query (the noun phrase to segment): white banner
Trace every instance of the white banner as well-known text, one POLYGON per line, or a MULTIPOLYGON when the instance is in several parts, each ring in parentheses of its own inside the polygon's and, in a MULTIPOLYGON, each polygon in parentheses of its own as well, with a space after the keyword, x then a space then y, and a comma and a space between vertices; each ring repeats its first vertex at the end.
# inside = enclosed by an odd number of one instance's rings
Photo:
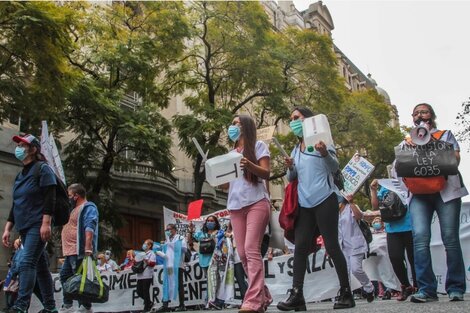
POLYGON ((49 134, 48 130, 47 121, 42 121, 41 138, 41 152, 46 158, 48 164, 54 171, 57 176, 61 179, 64 184, 66 183, 65 176, 60 157, 59 152, 52 134, 53 133, 49 134))
MULTIPOLYGON (((307 272, 305 276, 304 295, 307 302, 311 302, 335 297, 339 288, 339 284, 332 261, 325 255, 324 248, 308 257, 307 272)), ((102 304, 93 304, 95 312, 119 312, 143 309, 143 300, 137 297, 136 288, 136 274, 129 271, 124 271, 120 273, 103 273, 103 279, 110 288, 109 302, 102 304)), ((364 268, 370 279, 383 281, 385 286, 400 290, 400 284, 393 272, 387 253, 386 236, 382 234, 374 234, 374 239, 370 245, 370 255, 363 262, 364 268)), ((275 303, 286 299, 286 290, 292 287, 293 264, 293 255, 284 255, 269 261, 265 260, 265 275, 266 283, 273 297, 275 303)), ((202 270, 197 262, 192 262, 188 266, 184 276, 185 304, 190 305, 203 304, 207 290, 207 284, 203 276, 202 270)), ((440 233, 436 217, 432 224, 432 233, 431 248, 433 267, 438 283, 438 292, 445 293, 446 264, 444 247, 440 238, 440 233)), ((460 236, 466 270, 467 283, 470 283, 470 203, 464 203, 461 212, 460 236)), ((156 266, 152 291, 152 295, 157 308, 161 305, 163 270, 161 266, 156 266)), ((62 288, 58 274, 53 274, 55 298, 59 307, 62 303, 62 288)), ((166 209, 167 214, 172 213, 171 219, 165 221, 175 222, 179 219, 184 220, 184 215, 166 209)), ((31 311, 38 311, 42 308, 37 299, 33 297, 31 311)), ((353 289, 360 287, 356 279, 352 277, 351 284, 353 289)), ((235 290, 235 299, 241 300, 237 284, 235 290)), ((223 211, 215 213, 224 218, 228 218, 223 211)), ((178 306, 178 301, 172 302, 170 306, 178 306)), ((470 287, 466 292, 470 293, 470 287)))

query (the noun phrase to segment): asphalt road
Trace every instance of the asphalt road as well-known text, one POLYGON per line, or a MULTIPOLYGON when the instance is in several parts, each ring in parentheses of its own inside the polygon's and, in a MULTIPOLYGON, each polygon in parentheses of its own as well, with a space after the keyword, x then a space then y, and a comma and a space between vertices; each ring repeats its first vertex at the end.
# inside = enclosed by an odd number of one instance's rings
MULTIPOLYGON (((385 300, 377 299, 370 303, 365 300, 356 300, 356 307, 351 309, 335 310, 333 308, 333 303, 331 302, 312 303, 307 305, 307 311, 310 312, 320 313, 324 312, 347 313, 351 312, 386 313, 458 313, 470 313, 470 298, 467 294, 467 300, 459 302, 449 302, 448 296, 441 296, 438 302, 424 303, 416 304, 409 301, 401 302, 394 300, 385 300)), ((268 309, 267 313, 280 312, 273 303, 268 309)), ((226 309, 219 312, 230 313, 238 313, 238 310, 234 309, 226 309)), ((209 311, 187 311, 190 312, 203 312, 207 313, 209 311)))

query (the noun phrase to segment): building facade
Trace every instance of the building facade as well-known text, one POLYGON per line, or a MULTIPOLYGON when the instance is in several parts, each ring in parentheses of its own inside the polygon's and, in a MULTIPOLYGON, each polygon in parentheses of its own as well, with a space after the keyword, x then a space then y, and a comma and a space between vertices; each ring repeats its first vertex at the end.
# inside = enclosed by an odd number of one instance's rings
MULTIPOLYGON (((163 206, 182 213, 186 212, 187 204, 192 200, 194 184, 192 176, 193 170, 193 160, 189 159, 179 148, 177 133, 172 133, 173 143, 171 152, 175 159, 175 167, 171 175, 165 175, 156 171, 150 164, 139 164, 131 168, 125 169, 115 165, 112 171, 112 177, 114 189, 114 196, 116 208, 124 218, 124 227, 118 231, 118 235, 123 239, 124 249, 139 248, 144 239, 151 238, 159 241, 163 239, 164 222, 163 217, 163 206)), ((296 9, 292 1, 263 1, 262 4, 275 30, 281 31, 288 27, 296 27, 300 29, 312 29, 320 33, 330 36, 334 28, 333 20, 328 9, 321 1, 311 4, 307 10, 301 12, 296 9)), ((11 141, 12 136, 20 132, 21 119, 11 120, 12 124, 7 122, 1 125, 0 136, 0 218, 3 227, 6 221, 12 203, 11 192, 13 182, 16 175, 21 170, 21 163, 15 159, 13 152, 16 145, 11 141)), ((377 86, 376 82, 369 76, 364 75, 354 64, 338 47, 334 45, 334 50, 338 58, 338 72, 344 79, 344 83, 351 92, 374 88, 392 105, 389 97, 385 90, 377 86)), ((206 212, 225 209, 227 196, 224 191, 211 187, 206 183, 203 188, 202 195, 205 201, 206 212)), ((191 111, 185 106, 181 97, 177 96, 172 98, 169 106, 162 114, 169 119, 176 114, 187 114, 191 111)), ((139 104, 139 97, 135 95, 128 95, 122 100, 122 105, 131 108, 139 104)), ((6 270, 6 265, 10 252, 5 249, 0 249, 0 274, 6 270)), ((280 203, 283 197, 281 186, 273 185, 271 189, 272 199, 280 203)), ((395 114, 391 116, 391 120, 398 123, 398 116, 395 108, 395 114)), ((66 146, 68 136, 64 136, 61 143, 66 146)), ((61 256, 58 249, 56 257, 61 256)), ((108 247, 99 247, 102 251, 108 247)))

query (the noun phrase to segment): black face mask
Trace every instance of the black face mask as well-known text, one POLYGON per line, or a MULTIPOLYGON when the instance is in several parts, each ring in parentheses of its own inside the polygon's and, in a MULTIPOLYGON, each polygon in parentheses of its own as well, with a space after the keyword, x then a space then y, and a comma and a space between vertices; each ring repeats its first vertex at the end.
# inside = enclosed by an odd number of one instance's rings
POLYGON ((78 200, 76 200, 72 197, 73 198, 69 198, 69 202, 70 204, 72 209, 74 209, 76 207, 77 201, 78 200))
POLYGON ((430 127, 432 123, 431 119, 424 119, 420 117, 421 118, 419 118, 413 123, 417 126, 420 125, 421 122, 423 122, 429 125, 430 127))

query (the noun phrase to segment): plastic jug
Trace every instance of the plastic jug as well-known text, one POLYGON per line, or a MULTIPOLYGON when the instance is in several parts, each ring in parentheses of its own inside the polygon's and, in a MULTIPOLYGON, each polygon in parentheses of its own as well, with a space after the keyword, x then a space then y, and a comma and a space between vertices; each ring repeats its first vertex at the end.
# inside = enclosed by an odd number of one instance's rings
POLYGON ((332 145, 334 146, 329 123, 327 118, 325 114, 319 114, 309 118, 305 118, 303 122, 303 136, 307 151, 312 152, 314 151, 314 147, 319 141, 323 141, 327 146, 332 145))
POLYGON ((230 182, 242 176, 242 171, 240 167, 240 162, 243 156, 243 155, 237 152, 233 151, 226 154, 214 157, 206 161, 205 165, 206 177, 207 182, 213 187, 230 182))

